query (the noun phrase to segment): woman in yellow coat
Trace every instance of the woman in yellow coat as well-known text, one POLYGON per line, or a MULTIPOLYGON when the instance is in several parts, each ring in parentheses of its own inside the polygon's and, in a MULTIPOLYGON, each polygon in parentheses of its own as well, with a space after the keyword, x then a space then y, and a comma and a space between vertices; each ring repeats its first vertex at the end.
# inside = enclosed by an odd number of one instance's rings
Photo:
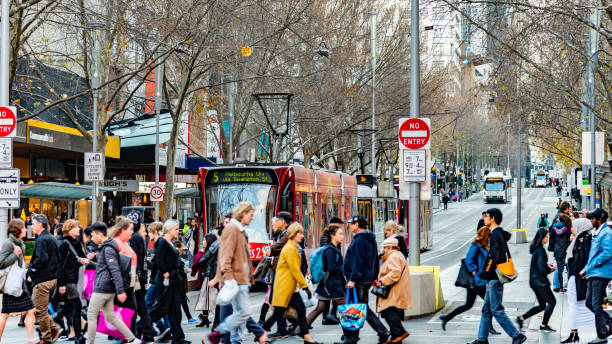
POLYGON ((293 223, 288 228, 286 233, 288 241, 281 251, 278 264, 276 270, 276 275, 273 288, 274 291, 271 305, 275 308, 271 317, 267 319, 263 326, 264 330, 269 332, 274 323, 283 318, 288 307, 294 307, 297 311, 300 329, 300 334, 303 338, 305 343, 313 344, 316 343, 310 334, 306 316, 306 309, 299 293, 296 291, 298 287, 305 290, 310 298, 311 295, 307 283, 301 271, 301 259, 298 247, 297 245, 302 242, 304 235, 303 227, 298 223, 293 223))
POLYGON ((387 298, 377 297, 377 310, 389 325, 390 329, 391 338, 387 343, 401 343, 409 334, 404 328, 401 322, 403 319, 403 310, 411 308, 411 293, 409 271, 408 265, 406 259, 399 249, 398 245, 398 241, 395 237, 391 237, 384 240, 382 244, 384 252, 382 258, 382 264, 379 273, 378 280, 373 283, 377 286, 383 285, 391 288, 387 298))

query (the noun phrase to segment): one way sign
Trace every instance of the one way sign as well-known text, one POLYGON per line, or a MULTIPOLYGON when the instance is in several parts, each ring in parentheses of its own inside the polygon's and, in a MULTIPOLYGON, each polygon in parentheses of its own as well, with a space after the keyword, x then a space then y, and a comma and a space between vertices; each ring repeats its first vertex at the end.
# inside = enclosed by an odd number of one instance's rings
POLYGON ((0 208, 19 208, 20 200, 20 169, 0 169, 0 208))

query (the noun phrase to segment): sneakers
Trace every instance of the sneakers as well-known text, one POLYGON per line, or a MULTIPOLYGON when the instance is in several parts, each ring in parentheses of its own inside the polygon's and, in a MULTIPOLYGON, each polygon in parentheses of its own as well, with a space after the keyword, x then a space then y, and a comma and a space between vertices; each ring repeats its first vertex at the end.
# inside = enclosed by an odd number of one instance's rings
POLYGON ((520 320, 522 319, 520 317, 516 317, 516 321, 518 326, 518 330, 521 331, 523 330, 524 320, 520 320))
POLYGON ((155 342, 159 342, 161 343, 166 342, 170 342, 171 341, 170 328, 167 328, 163 330, 159 336, 155 338, 155 342))
POLYGON ((482 340, 478 340, 478 339, 470 343, 466 343, 469 344, 490 344, 487 342, 489 341, 485 339, 484 341, 482 340))
POLYGON ((599 339, 601 338, 597 338, 589 342, 587 343, 589 344, 604 344, 608 343, 607 338, 599 339))
POLYGON ((193 318, 191 320, 190 318, 187 322, 188 324, 192 324, 198 321, 196 320, 198 319, 193 318))
POLYGON ((527 339, 527 337, 523 334, 522 333, 517 336, 513 338, 512 344, 519 344, 524 343, 527 339))
POLYGON ((541 325, 539 331, 542 333, 548 333, 555 332, 557 331, 553 329, 548 325, 541 325))

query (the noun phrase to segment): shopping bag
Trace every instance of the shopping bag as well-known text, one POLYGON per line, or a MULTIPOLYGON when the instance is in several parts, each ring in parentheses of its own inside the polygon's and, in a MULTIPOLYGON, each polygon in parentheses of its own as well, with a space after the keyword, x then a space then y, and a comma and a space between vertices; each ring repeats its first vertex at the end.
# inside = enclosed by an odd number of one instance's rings
MULTIPOLYGON (((103 312, 101 312, 99 318, 97 332, 111 336, 116 338, 125 339, 122 333, 117 329, 109 322, 104 318, 103 312)), ((117 318, 129 327, 130 327, 135 311, 130 309, 114 306, 114 313, 117 318)))
POLYGON ((95 276, 95 270, 85 270, 83 275, 82 288, 82 292, 81 294, 82 298, 86 300, 90 300, 93 292, 95 276))
POLYGON ((23 282, 25 279, 26 270, 25 268, 25 264, 23 261, 23 267, 19 265, 18 261, 14 261, 16 262, 10 267, 4 289, 4 293, 12 296, 17 297, 21 296, 23 292, 23 282))
POLYGON ((222 285, 222 287, 218 293, 217 298, 217 304, 221 306, 230 304, 233 299, 238 295, 239 287, 235 280, 226 280, 222 285))
POLYGON ((364 324, 366 319, 367 313, 367 304, 363 303, 358 303, 357 294, 355 288, 351 288, 347 288, 345 299, 345 304, 342 305, 338 305, 337 309, 339 314, 340 325, 346 330, 353 331, 360 329, 364 324), (350 303, 349 296, 349 290, 352 289, 353 293, 354 303, 350 303))
POLYGON ((299 289, 298 292, 299 296, 300 296, 305 307, 308 308, 313 307, 315 303, 314 304, 313 298, 308 296, 308 294, 305 290, 301 289, 299 289))

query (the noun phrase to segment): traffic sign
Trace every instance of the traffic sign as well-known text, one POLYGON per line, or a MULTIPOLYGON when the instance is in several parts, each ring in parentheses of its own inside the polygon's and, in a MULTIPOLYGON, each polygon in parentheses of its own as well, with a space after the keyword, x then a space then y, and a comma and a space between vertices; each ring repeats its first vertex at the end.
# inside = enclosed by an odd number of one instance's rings
POLYGON ((399 121, 399 137, 400 149, 409 149, 413 150, 420 149, 430 149, 430 120, 427 118, 401 118, 399 121))
POLYGON ((0 168, 12 168, 13 161, 12 156, 13 158, 12 145, 12 138, 0 137, 0 168))
POLYGON ((158 202, 163 200, 164 191, 163 190, 161 186, 157 185, 156 185, 152 187, 150 191, 150 200, 154 202, 158 202))
POLYGON ((16 107, 12 106, 0 106, 0 137, 16 137, 16 107))
POLYGON ((426 179, 427 170, 426 167, 426 150, 422 149, 418 150, 402 150, 403 164, 403 182, 424 182, 426 179))
POLYGON ((20 200, 20 169, 0 169, 0 208, 19 208, 20 200))
POLYGON ((104 158, 103 153, 99 152, 84 152, 84 181, 104 181, 104 158))

